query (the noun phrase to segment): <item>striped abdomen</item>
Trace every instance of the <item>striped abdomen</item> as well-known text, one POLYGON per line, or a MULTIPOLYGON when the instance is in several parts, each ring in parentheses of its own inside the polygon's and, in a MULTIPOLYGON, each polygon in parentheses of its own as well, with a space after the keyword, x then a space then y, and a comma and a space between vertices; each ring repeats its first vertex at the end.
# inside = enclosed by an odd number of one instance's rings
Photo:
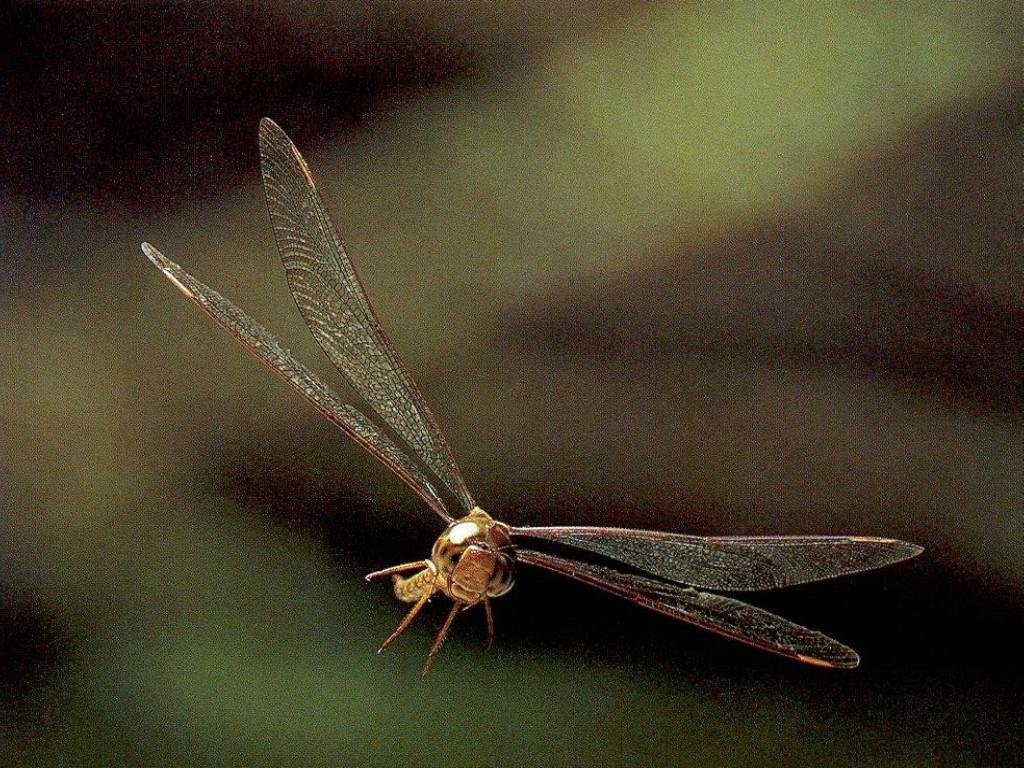
POLYGON ((420 599, 425 592, 432 590, 436 577, 436 573, 432 566, 426 567, 407 579, 395 574, 392 578, 395 596, 402 602, 413 603, 420 599))

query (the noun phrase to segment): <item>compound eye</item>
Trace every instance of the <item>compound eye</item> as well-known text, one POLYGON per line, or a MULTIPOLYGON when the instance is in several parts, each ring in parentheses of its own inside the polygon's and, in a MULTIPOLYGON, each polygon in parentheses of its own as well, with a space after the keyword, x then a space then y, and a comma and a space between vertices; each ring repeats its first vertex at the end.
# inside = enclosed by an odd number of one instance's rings
POLYGON ((448 536, 442 536, 435 543, 432 553, 432 560, 438 569, 439 573, 445 576, 450 575, 458 561, 459 558, 466 548, 465 544, 454 544, 448 536))
POLYGON ((487 591, 488 597, 498 597, 508 592, 512 587, 514 583, 514 567, 512 561, 507 555, 499 554, 496 558, 495 563, 495 567, 488 584, 487 591))
POLYGON ((479 540, 482 534, 480 527, 476 522, 463 520, 456 523, 449 527, 435 543, 432 553, 432 558, 440 573, 445 576, 450 575, 462 554, 468 546, 479 540))

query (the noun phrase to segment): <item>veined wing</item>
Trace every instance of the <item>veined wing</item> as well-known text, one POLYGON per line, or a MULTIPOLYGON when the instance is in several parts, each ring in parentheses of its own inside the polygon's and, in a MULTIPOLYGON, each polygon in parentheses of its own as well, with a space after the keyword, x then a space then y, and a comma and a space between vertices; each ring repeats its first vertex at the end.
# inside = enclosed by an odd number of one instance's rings
POLYGON ((569 560, 530 550, 517 550, 516 557, 519 562, 547 569, 626 599, 638 605, 765 650, 810 664, 829 667, 852 668, 859 664, 859 657, 852 649, 825 635, 796 624, 776 615, 729 597, 702 592, 698 590, 637 575, 625 574, 608 567, 569 560))
POLYGON ((701 537, 653 531, 618 528, 564 526, 560 527, 521 527, 510 530, 513 536, 543 539, 601 555, 667 580, 700 588, 724 591, 766 590, 826 579, 881 567, 913 557, 924 550, 917 545, 893 539, 849 536, 701 537))
POLYGON ((452 520, 437 492, 419 467, 408 458, 390 438, 353 406, 340 400, 324 382, 282 348, 272 334, 243 311, 218 293, 194 278, 148 243, 143 243, 142 248, 145 254, 181 292, 215 321, 272 371, 288 383, 318 411, 371 453, 412 489, 445 521, 452 520))
POLYGON ((309 169, 301 155, 280 127, 266 117, 260 124, 261 166, 268 209, 292 295, 309 329, 333 363, 382 420, 399 435, 419 458, 458 498, 466 512, 475 507, 451 451, 425 401, 378 320, 353 265, 317 191, 309 169))

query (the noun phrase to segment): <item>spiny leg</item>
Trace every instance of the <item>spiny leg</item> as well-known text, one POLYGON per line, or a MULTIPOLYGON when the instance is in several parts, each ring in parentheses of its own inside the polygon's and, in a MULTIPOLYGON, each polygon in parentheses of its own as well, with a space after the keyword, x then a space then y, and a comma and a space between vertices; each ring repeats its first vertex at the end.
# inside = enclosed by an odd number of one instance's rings
POLYGON ((460 602, 456 601, 453 605, 431 648, 421 674, 421 678, 425 678, 428 673, 446 638, 457 614, 462 605, 460 602))
POLYGON ((406 630, 416 616, 425 605, 437 589, 436 584, 425 591, 402 620, 396 629, 382 644, 378 650, 378 653, 382 653, 386 648, 406 630))
POLYGON ((365 576, 365 581, 371 581, 375 579, 416 569, 421 569, 429 565, 429 561, 422 560, 394 566, 381 570, 370 573, 365 576))
POLYGON ((485 611, 487 627, 487 649, 490 649, 493 643, 494 637, 494 622, 491 604, 489 598, 484 598, 483 602, 485 611))

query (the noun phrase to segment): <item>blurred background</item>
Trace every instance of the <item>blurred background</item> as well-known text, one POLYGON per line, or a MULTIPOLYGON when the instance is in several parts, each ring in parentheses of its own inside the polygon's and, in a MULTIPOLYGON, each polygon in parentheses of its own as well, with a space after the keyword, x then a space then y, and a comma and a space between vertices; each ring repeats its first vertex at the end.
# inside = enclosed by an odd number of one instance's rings
POLYGON ((1024 609, 1024 220, 1022 216, 1022 16, 1018 3, 725 4, 535 0, 503 4, 395 1, 312 8, 288 3, 123 4, 3 3, 0 26, 0 766, 627 766, 1002 766, 1019 757, 1024 609), (373 652, 405 612, 385 586, 362 583, 364 572, 427 555, 438 522, 406 488, 324 421, 173 290, 138 250, 143 238, 245 308, 345 393, 295 311, 273 243, 259 182, 257 123, 264 114, 278 120, 306 155, 386 327, 445 428, 476 498, 511 524, 609 524, 715 534, 844 533, 901 537, 928 548, 919 559, 875 573, 750 598, 854 646, 864 661, 854 673, 803 667, 654 615, 544 573, 521 572, 516 590, 496 603, 497 643, 486 653, 482 616, 464 616, 426 683, 417 674, 444 609, 437 604, 383 657, 373 652))

